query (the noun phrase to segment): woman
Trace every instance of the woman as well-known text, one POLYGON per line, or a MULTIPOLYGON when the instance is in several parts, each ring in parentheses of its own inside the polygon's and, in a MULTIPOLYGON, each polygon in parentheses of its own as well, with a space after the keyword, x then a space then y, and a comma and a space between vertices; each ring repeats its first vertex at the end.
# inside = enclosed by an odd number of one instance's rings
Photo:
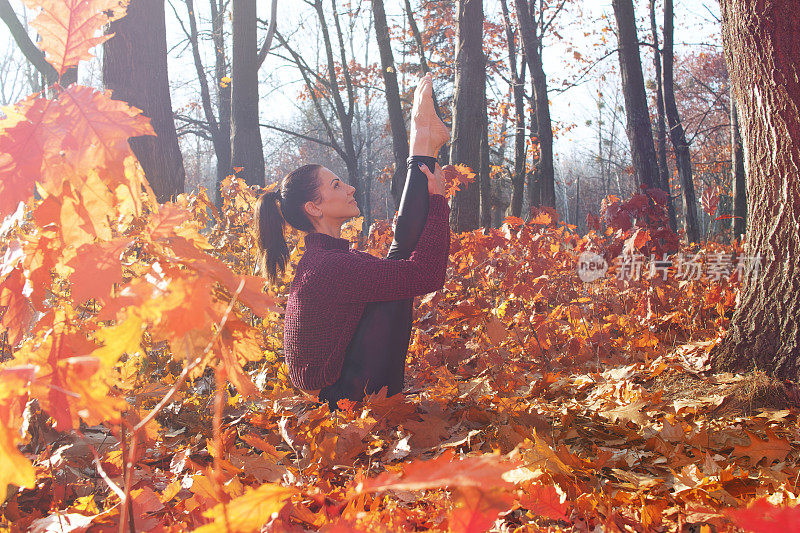
POLYGON ((298 263, 287 302, 284 329, 284 347, 291 380, 296 387, 325 401, 335 410, 339 398, 357 400, 386 386, 390 395, 402 391, 405 362, 411 329, 413 297, 440 289, 444 282, 450 239, 448 222, 450 209, 444 194, 444 182, 434 154, 449 140, 449 131, 435 113, 432 100, 432 81, 429 73, 420 79, 414 95, 407 177, 401 200, 393 242, 385 260, 349 248, 349 241, 340 238, 341 224, 361 213, 353 197, 354 187, 344 184, 331 170, 319 165, 305 165, 288 174, 277 189, 259 198, 255 213, 262 270, 274 285, 278 270, 284 271, 289 254, 284 235, 284 220, 305 233, 306 251, 298 263))

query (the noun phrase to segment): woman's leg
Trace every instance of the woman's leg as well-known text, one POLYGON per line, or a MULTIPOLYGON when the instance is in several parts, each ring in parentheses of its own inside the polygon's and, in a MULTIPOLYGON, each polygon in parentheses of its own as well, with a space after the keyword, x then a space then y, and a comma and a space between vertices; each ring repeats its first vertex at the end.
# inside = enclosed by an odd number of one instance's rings
MULTIPOLYGON (((335 383, 321 390, 320 399, 328 402, 331 409, 335 409, 339 399, 345 398, 355 401, 363 399, 365 393, 371 394, 386 386, 388 396, 402 391, 407 351, 413 317, 413 298, 409 299, 367 303, 359 323, 346 351, 341 375, 335 383)), ((432 157, 414 155, 408 158, 408 171, 399 209, 393 241, 387 255, 388 259, 408 259, 415 247, 426 221, 429 201, 427 178, 418 167, 418 163, 427 164, 430 169, 434 170, 436 159, 432 157)))

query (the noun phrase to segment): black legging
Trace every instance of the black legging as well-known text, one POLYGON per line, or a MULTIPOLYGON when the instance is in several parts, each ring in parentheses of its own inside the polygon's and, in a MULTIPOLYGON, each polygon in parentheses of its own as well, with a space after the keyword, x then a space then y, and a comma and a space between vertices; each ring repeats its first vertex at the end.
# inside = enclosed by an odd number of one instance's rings
MULTIPOLYGON (((413 298, 408 299, 367 303, 355 332, 346 350, 341 373, 337 381, 321 390, 319 394, 320 401, 327 401, 331 410, 336 410, 338 399, 361 400, 365 394, 375 393, 387 385, 387 396, 401 392, 404 383, 405 363, 410 338, 413 315, 413 298)), ((418 168, 417 163, 426 164, 433 173, 437 158, 425 156, 410 156, 407 161, 407 176, 399 208, 393 241, 386 259, 408 259, 415 247, 426 222, 429 206, 428 177, 418 168)))

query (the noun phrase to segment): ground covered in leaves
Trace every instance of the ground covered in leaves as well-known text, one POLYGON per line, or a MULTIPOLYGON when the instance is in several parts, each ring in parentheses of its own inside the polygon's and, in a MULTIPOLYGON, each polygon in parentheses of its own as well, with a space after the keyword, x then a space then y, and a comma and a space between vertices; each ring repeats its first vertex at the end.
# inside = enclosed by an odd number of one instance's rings
MULTIPOLYGON (((618 235, 596 231, 583 237, 545 211, 527 223, 510 217, 500 229, 453 236, 449 275, 443 290, 415 300, 415 328, 409 352, 405 394, 388 398, 379 394, 357 403, 343 402, 336 413, 298 393, 288 381, 282 359, 282 323, 279 311, 260 318, 236 302, 221 320, 238 317, 259 333, 247 354, 234 354, 253 388, 246 394, 229 383, 222 364, 187 374, 166 344, 144 335, 142 352, 122 357, 115 370, 127 385, 116 389, 126 399, 120 421, 58 431, 34 395, 25 405, 20 449, 35 469, 35 486, 9 491, 2 507, 2 524, 15 530, 70 531, 118 529, 121 518, 129 530, 324 531, 448 530, 453 531, 682 531, 693 524, 708 530, 769 530, 777 521, 796 520, 799 434, 791 390, 763 375, 709 374, 707 356, 729 319, 739 289, 736 275, 730 280, 678 280, 671 270, 667 279, 618 280, 614 272, 592 283, 581 283, 575 271, 577 255, 588 248, 602 253, 618 235)), ((252 233, 245 222, 256 196, 235 179, 229 179, 225 209, 215 212, 201 194, 180 200, 193 219, 179 219, 171 230, 181 235, 197 228, 234 272, 253 268, 252 233)), ((367 238, 352 222, 343 234, 373 254, 384 255, 392 236, 388 222, 377 222, 367 238)), ((152 258, 145 254, 125 261, 125 280, 144 275, 152 258)), ((302 242, 293 234, 292 266, 302 254, 302 242)), ((724 249, 711 243, 700 257, 724 249)), ((274 295, 280 309, 286 285, 274 295)), ((12 358, 4 364, 5 371, 22 362, 12 358)), ((6 356, 22 359, 24 348, 6 356)), ((87 302, 84 313, 98 312, 87 302)))

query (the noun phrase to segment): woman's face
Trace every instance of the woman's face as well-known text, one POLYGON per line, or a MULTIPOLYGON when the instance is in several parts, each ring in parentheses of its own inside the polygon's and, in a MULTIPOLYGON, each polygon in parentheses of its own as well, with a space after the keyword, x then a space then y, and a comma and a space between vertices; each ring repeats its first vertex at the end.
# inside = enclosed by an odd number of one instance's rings
POLYGON ((317 177, 319 184, 319 192, 322 198, 320 202, 313 204, 316 208, 311 214, 317 217, 322 213, 322 217, 333 222, 343 222, 361 214, 360 210, 353 196, 355 188, 345 183, 335 174, 323 166, 318 172, 317 177))

